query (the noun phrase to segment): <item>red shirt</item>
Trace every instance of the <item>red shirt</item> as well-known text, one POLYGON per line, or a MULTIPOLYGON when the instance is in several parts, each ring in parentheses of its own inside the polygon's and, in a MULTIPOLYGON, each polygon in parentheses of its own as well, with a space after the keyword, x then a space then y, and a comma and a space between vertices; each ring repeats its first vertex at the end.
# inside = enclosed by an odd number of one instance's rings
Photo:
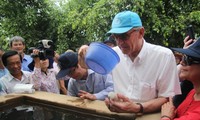
POLYGON ((194 89, 190 91, 186 98, 177 109, 177 115, 175 119, 173 120, 200 120, 200 100, 196 101, 194 99, 195 90, 194 89))

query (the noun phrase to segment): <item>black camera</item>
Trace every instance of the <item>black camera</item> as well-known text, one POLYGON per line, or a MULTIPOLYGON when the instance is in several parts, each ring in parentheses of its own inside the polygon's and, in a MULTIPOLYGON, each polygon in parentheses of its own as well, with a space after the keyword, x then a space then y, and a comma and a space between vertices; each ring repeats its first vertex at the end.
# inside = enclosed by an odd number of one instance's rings
POLYGON ((54 51, 54 45, 52 40, 40 40, 37 45, 39 47, 33 47, 29 48, 28 53, 29 51, 29 55, 30 53, 32 58, 38 57, 42 60, 44 60, 48 58, 53 58, 55 54, 54 51), (36 55, 32 53, 34 49, 38 49, 39 50, 39 54, 37 55, 36 55))

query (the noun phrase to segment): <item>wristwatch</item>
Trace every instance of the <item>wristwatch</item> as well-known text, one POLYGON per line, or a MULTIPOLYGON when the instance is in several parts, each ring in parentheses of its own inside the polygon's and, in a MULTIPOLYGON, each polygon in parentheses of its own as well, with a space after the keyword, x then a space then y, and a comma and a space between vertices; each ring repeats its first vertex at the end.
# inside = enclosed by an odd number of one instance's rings
POLYGON ((136 114, 140 116, 143 115, 144 109, 142 104, 140 103, 135 103, 140 106, 140 111, 136 113, 136 114))

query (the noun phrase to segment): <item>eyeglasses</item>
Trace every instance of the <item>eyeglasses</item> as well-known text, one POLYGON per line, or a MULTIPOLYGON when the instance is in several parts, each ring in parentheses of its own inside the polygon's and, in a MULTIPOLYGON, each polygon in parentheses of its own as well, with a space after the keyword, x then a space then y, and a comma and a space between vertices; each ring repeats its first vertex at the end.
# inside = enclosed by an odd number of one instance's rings
POLYGON ((182 62, 183 62, 185 66, 189 66, 193 64, 200 64, 200 58, 199 60, 195 60, 195 58, 185 55, 184 54, 182 58, 182 62))
POLYGON ((113 37, 117 40, 124 40, 122 41, 128 40, 133 32, 136 32, 140 30, 141 29, 133 29, 129 32, 128 32, 120 34, 112 34, 113 37))

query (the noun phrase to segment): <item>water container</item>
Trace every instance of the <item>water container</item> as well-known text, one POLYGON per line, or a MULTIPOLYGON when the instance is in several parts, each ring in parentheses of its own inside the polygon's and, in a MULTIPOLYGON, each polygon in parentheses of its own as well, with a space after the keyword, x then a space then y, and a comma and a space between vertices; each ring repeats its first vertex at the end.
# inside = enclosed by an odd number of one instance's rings
POLYGON ((97 42, 92 42, 94 43, 91 43, 89 47, 85 57, 85 61, 88 67, 94 71, 100 74, 104 75, 110 73, 117 64, 119 63, 120 59, 117 53, 110 47, 105 44, 97 42))

